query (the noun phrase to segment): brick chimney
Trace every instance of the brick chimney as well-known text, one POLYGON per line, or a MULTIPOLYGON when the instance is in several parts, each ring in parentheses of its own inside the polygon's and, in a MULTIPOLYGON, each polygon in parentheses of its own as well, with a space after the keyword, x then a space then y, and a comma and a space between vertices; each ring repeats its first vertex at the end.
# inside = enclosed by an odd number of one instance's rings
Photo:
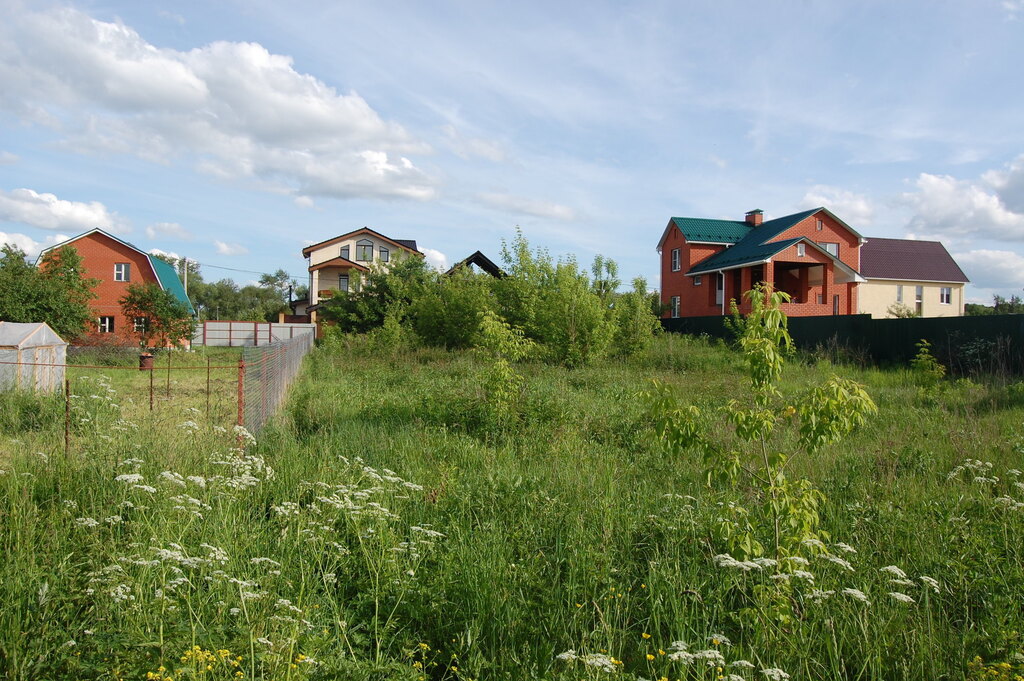
POLYGON ((745 221, 752 226, 759 226, 763 221, 763 211, 760 209, 755 209, 747 212, 745 215, 745 221))

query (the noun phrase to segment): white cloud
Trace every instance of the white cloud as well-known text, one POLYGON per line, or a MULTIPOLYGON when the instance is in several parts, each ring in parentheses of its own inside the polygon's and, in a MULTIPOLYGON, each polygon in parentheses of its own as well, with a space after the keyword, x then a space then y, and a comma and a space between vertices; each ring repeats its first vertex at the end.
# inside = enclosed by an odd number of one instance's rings
POLYGON ((0 151, 0 165, 10 165, 18 162, 19 158, 18 156, 10 152, 4 151, 0 151))
POLYGON ((1009 210, 997 194, 991 191, 984 185, 946 175, 933 175, 923 172, 916 182, 917 192, 903 193, 902 200, 915 212, 906 226, 908 231, 924 234, 961 238, 977 236, 1003 240, 1024 240, 1024 214, 1009 210))
POLYGON ((176 261, 181 259, 181 256, 175 252, 171 252, 156 248, 153 248, 148 251, 150 254, 159 255, 171 258, 176 261))
POLYGON ((421 251, 424 255, 426 261, 435 269, 441 271, 446 271, 449 267, 448 259, 446 255, 440 251, 432 248, 422 248, 421 251))
POLYGON ((489 207, 509 212, 538 217, 570 221, 576 219, 576 213, 572 208, 560 204, 500 193, 481 193, 477 197, 480 202, 489 207))
POLYGON ((859 225, 870 225, 873 219, 874 209, 867 197, 839 188, 826 185, 815 185, 808 190, 801 201, 801 206, 805 208, 823 207, 827 208, 856 229, 859 225))
POLYGON ((1024 256, 1012 251, 979 249, 955 254, 954 258, 971 281, 972 285, 981 289, 998 290, 1024 290, 1024 256))
POLYGON ((22 188, 6 192, 0 189, 0 220, 20 223, 43 229, 56 230, 83 231, 95 228, 100 228, 113 233, 122 233, 130 231, 127 221, 109 210, 100 202, 78 202, 60 199, 52 193, 38 193, 30 189, 22 188))
POLYGON ((982 174, 982 180, 994 189, 1002 202, 1008 209, 1016 213, 1024 213, 1024 155, 1021 155, 1007 165, 1004 170, 992 170, 982 174))
POLYGON ((310 208, 314 207, 315 203, 311 197, 307 196, 298 196, 294 198, 294 204, 301 208, 310 208))
POLYGON ((449 124, 442 127, 442 131, 446 137, 449 145, 453 152, 461 158, 467 160, 473 157, 480 157, 495 162, 505 161, 506 152, 499 143, 480 138, 472 138, 463 136, 454 125, 449 124))
POLYGON ((187 241, 191 240, 195 237, 191 232, 179 224, 171 222, 162 222, 147 226, 145 230, 146 236, 150 239, 166 238, 187 241))
POLYGON ((71 237, 61 234, 47 236, 43 242, 38 242, 25 234, 0 232, 0 244, 6 244, 14 246, 22 250, 28 256, 33 259, 37 257, 41 250, 48 247, 67 240, 71 237))
POLYGON ((241 244, 233 243, 228 243, 220 241, 214 241, 217 253, 222 255, 229 256, 245 255, 249 253, 249 249, 241 244))
POLYGON ((383 120, 358 93, 341 94, 313 76, 295 71, 291 57, 271 53, 258 43, 215 42, 186 52, 152 45, 128 25, 98 21, 72 8, 42 13, 9 12, 0 28, 0 79, 5 89, 0 105, 32 123, 48 125, 64 135, 64 145, 79 151, 129 153, 164 164, 179 156, 192 160, 200 171, 228 180, 242 180, 266 189, 316 196, 432 199, 435 195, 435 181, 404 155, 430 152, 429 146, 412 138, 400 125, 383 120))

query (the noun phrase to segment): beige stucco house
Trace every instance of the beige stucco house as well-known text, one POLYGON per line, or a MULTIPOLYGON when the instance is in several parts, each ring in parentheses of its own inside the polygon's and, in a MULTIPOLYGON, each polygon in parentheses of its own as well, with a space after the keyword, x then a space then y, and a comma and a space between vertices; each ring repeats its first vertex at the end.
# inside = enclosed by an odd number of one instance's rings
POLYGON ((409 255, 422 256, 414 240, 393 239, 366 227, 308 246, 301 251, 307 260, 309 276, 309 299, 306 311, 314 323, 319 304, 339 291, 346 291, 355 286, 361 274, 369 271, 370 266, 374 264, 386 268, 397 259, 409 255))
POLYGON ((964 312, 964 286, 970 281, 940 242, 878 238, 870 238, 861 247, 860 273, 867 281, 859 285, 858 312, 877 318, 891 317, 890 308, 898 302, 923 317, 963 316, 964 312))

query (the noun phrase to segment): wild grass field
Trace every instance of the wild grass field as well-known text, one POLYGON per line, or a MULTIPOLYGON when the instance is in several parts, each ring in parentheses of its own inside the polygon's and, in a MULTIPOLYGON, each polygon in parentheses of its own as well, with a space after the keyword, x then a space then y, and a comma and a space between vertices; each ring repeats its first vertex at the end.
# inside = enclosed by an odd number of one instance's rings
POLYGON ((0 676, 12 679, 729 679, 1016 679, 1024 672, 1024 389, 1007 381, 935 379, 920 369, 860 369, 810 357, 788 357, 778 388, 782 417, 775 420, 771 449, 790 454, 785 483, 821 492, 814 507, 797 513, 751 474, 715 479, 706 452, 747 451, 721 406, 751 401, 748 368, 738 351, 704 340, 664 334, 644 356, 568 369, 531 361, 512 365, 508 394, 495 390, 495 362, 481 354, 419 349, 383 352, 357 340, 329 343, 311 353, 284 409, 255 442, 208 420, 197 404, 170 401, 154 412, 132 407, 114 380, 97 386, 96 408, 76 414, 74 448, 63 454, 63 400, 0 395, 0 676), (799 417, 786 408, 834 374, 860 382, 878 407, 865 424, 835 443, 801 455, 799 417), (710 451, 666 446, 652 413, 651 378, 666 384, 679 405, 702 410, 710 451), (769 521, 780 518, 811 523, 809 538, 777 549, 769 521))

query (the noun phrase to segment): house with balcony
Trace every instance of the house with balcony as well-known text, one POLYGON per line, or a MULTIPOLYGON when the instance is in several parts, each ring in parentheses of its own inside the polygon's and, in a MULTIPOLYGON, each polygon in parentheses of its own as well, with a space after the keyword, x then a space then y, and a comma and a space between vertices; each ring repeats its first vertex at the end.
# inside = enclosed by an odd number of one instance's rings
POLYGON ((742 294, 761 282, 769 282, 774 289, 789 293, 791 300, 782 307, 788 316, 849 315, 858 313, 858 286, 866 280, 861 274, 861 249, 867 240, 852 227, 826 208, 821 207, 766 221, 760 209, 747 212, 743 221, 674 216, 670 219, 657 245, 661 260, 661 299, 666 311, 664 317, 687 317, 725 315, 729 313, 729 300, 736 300, 742 313, 750 312, 742 294))
POLYGON ((399 258, 411 256, 423 257, 414 240, 394 239, 367 227, 358 229, 306 247, 301 252, 308 262, 309 282, 309 299, 304 311, 310 316, 310 321, 315 322, 320 304, 339 292, 347 292, 356 286, 362 275, 367 272, 373 264, 386 268, 399 258))

